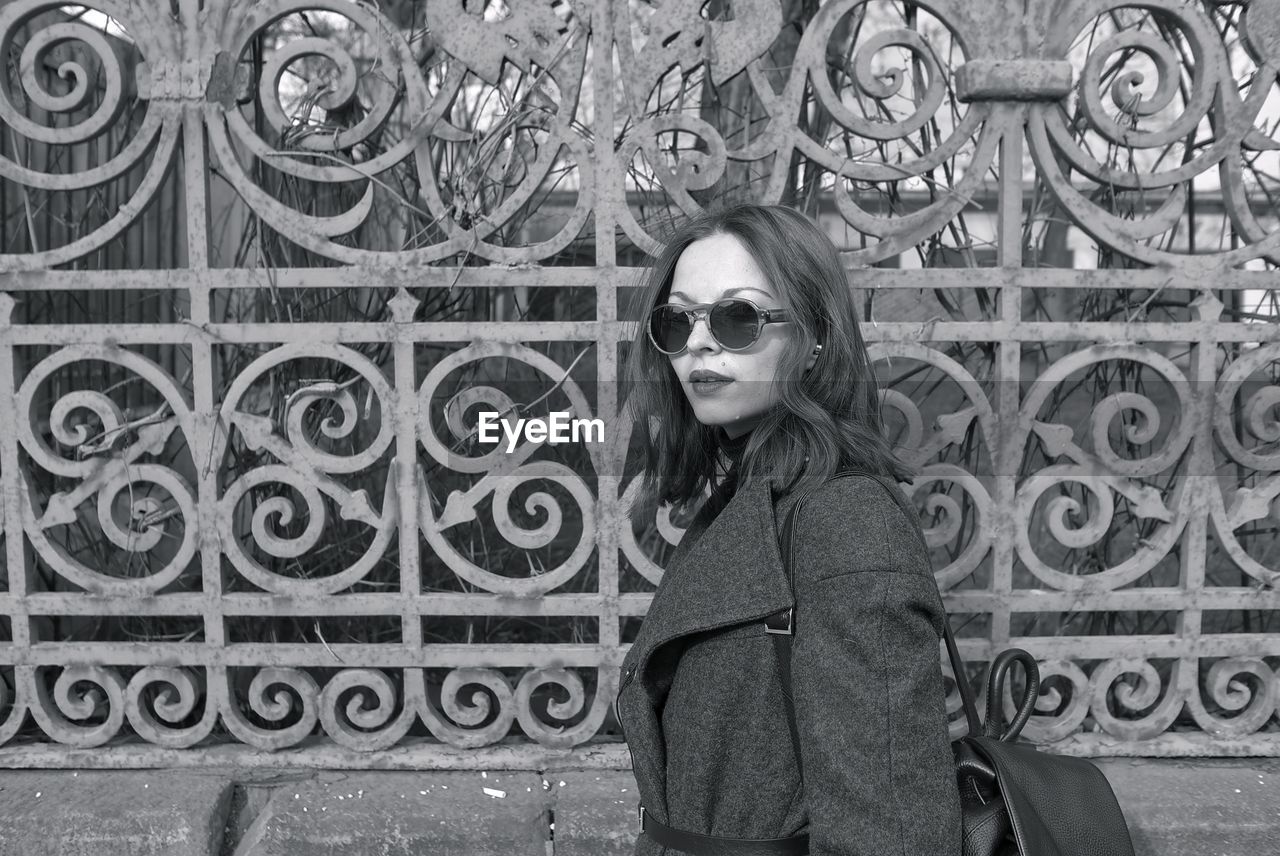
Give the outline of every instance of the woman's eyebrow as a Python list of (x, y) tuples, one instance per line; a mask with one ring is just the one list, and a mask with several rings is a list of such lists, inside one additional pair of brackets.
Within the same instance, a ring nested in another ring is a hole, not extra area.
[[(773, 295), (761, 289), (753, 287), (736, 287), (726, 290), (720, 297), (725, 297), (743, 291), (755, 291), (770, 297)], [(688, 296), (682, 292), (674, 291), (669, 294), (670, 297), (679, 296), (687, 300)]]

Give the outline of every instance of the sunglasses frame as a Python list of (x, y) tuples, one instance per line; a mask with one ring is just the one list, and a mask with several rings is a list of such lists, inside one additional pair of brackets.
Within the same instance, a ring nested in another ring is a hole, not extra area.
[[(695, 304), (686, 306), (670, 303), (661, 304), (652, 308), (646, 321), (646, 333), (651, 343), (657, 351), (669, 356), (678, 354), (687, 349), (687, 338), (681, 348), (675, 351), (667, 351), (660, 347), (653, 334), (653, 315), (661, 309), (671, 308), (681, 312), (690, 318), (689, 334), (691, 335), (699, 319), (706, 318), (709, 333), (723, 349), (735, 352), (746, 350), (757, 342), (766, 324), (790, 321), (789, 311), (781, 308), (769, 309), (762, 308), (749, 299), (741, 297), (728, 297), (711, 303)], [(751, 341), (741, 347), (731, 347), (722, 342), (715, 333), (711, 325), (710, 314), (717, 306), (734, 302), (745, 303), (755, 311), (757, 316), (757, 330)]]

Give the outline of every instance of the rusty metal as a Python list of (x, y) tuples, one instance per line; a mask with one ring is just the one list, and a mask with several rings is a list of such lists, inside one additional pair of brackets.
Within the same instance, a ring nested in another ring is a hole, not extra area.
[[(780, 201), (793, 153), (839, 180), (822, 193), (827, 215), (861, 238), (842, 253), (854, 287), (881, 299), (943, 289), (985, 292), (995, 309), (983, 318), (869, 317), (863, 329), (874, 359), (929, 365), (962, 392), (964, 404), (926, 425), (925, 404), (890, 389), (885, 400), (912, 429), (903, 453), (923, 470), (910, 491), (932, 518), (926, 529), (949, 611), (987, 616), (982, 637), (960, 636), (961, 655), (979, 665), (1010, 644), (1032, 651), (1050, 688), (1023, 734), (1052, 751), (1082, 755), (1280, 755), (1280, 633), (1206, 632), (1206, 613), (1280, 609), (1280, 568), (1254, 557), (1246, 530), (1280, 519), (1275, 384), (1256, 381), (1280, 356), (1278, 326), (1224, 319), (1224, 298), (1275, 286), (1274, 274), (1245, 269), (1280, 257), (1280, 233), (1241, 168), (1248, 156), (1280, 147), (1259, 128), (1280, 64), (1273, 3), (1253, 2), (1228, 41), (1204, 5), (1172, 0), (928, 4), (941, 29), (883, 20), (884, 3), (825, 2), (798, 37), (793, 65), (780, 71), (766, 53), (783, 25), (778, 2), (735, 2), (733, 20), (706, 20), (688, 3), (638, 22), (624, 0), (575, 3), (572, 22), (539, 4), (515, 4), (507, 18), (487, 22), (450, 3), (429, 3), (426, 21), (448, 61), (428, 72), (401, 30), (371, 4), (334, 0), (187, 0), (176, 5), (100, 0), (91, 6), (121, 22), (139, 53), (131, 75), (104, 34), (85, 23), (49, 22), (59, 2), (13, 0), (0, 7), (0, 38), (19, 70), (0, 92), (0, 131), (51, 150), (92, 141), (112, 124), (130, 90), (147, 106), (134, 137), (104, 162), (80, 172), (45, 172), (3, 148), (0, 199), (93, 188), (140, 169), (132, 194), (102, 226), (65, 244), (0, 247), (0, 401), (0, 483), (7, 576), (0, 607), (11, 631), (0, 658), (0, 766), (170, 766), (225, 761), (251, 766), (423, 768), (626, 766), (625, 748), (595, 741), (616, 692), (622, 617), (643, 616), (652, 594), (619, 590), (626, 564), (652, 584), (663, 572), (634, 539), (625, 508), (635, 485), (617, 478), (629, 437), (617, 392), (618, 346), (634, 333), (618, 307), (641, 271), (622, 262), (619, 240), (652, 254), (661, 248), (633, 174), (640, 161), (673, 208), (692, 213), (696, 195), (734, 165), (777, 159), (755, 198)], [(499, 358), (562, 380), (579, 416), (603, 416), (613, 438), (585, 474), (543, 461), (461, 457), (431, 427), (447, 372)], [(485, 131), (453, 125), (458, 98), (501, 86), (513, 68), (536, 80), (538, 147), (503, 197), (482, 194), (465, 157), (484, 148)], [(419, 300), (409, 289), (593, 287), (595, 321), (415, 321)], [(57, 270), (119, 239), (154, 197), (181, 154), (187, 265), (176, 271)], [(1138, 270), (1043, 270), (1024, 267), (1021, 231), (1031, 182), (1021, 169), (1025, 152), (1045, 193), (1105, 250), (1149, 266)], [(245, 206), (279, 235), (339, 267), (274, 269), (213, 265), (211, 163)], [(76, 289), (167, 289), (191, 307), (186, 320), (124, 323), (23, 323), (16, 300)], [(1024, 318), (1023, 297), (1037, 289), (1137, 289), (1199, 293), (1185, 318), (1083, 321)], [(245, 322), (222, 314), (215, 296), (326, 288), (395, 294), (379, 320)], [(598, 641), (528, 646), (425, 643), (424, 616), (586, 616), (599, 620)], [(769, 121), (732, 146), (694, 110), (654, 110), (676, 66), (721, 85), (747, 79)], [(973, 211), (976, 199), (993, 206), (998, 267), (916, 271), (866, 267), (903, 254)], [(548, 544), (568, 518), (582, 523), (579, 541), (561, 565), (520, 577), (472, 562), (450, 540), (450, 530), (492, 500), (489, 538), (529, 549)], [(1071, 374), (1120, 361), (1138, 364), (1168, 386), (1164, 400), (1129, 391), (1095, 404), (1085, 432), (1040, 416)], [(310, 637), (271, 643), (228, 640), (227, 618), (389, 616), (401, 624), (396, 642), (359, 644)], [(36, 628), (45, 617), (172, 616), (199, 621), (200, 639), (134, 642), (52, 639)], [(1016, 636), (1013, 616), (1132, 611), (1175, 612), (1171, 634)], [(244, 59), (275, 20), (302, 9), (338, 14), (367, 38), (377, 83), (340, 43), (309, 35), (269, 46), (256, 79)], [(1166, 238), (1186, 216), (1191, 180), (1216, 173), (1234, 245), (1188, 252)], [(330, 64), (331, 80), (308, 93), (310, 108), (338, 115), (360, 92), (364, 111), (347, 126), (299, 125), (279, 99), (291, 62), (318, 56)], [(1086, 547), (1107, 532), (1121, 501), (1146, 529), (1129, 556), (1088, 573), (1056, 565), (1044, 545)], [(287, 577), (254, 557), (314, 557), (340, 522), (363, 527), (364, 553), (338, 574)], [(345, 212), (305, 213), (256, 181), (262, 166), (314, 187), (362, 183)], [(126, 372), (150, 394), (146, 412), (125, 411), (113, 389), (48, 390), (61, 370), (88, 363)], [(549, 232), (520, 244), (504, 231), (566, 159), (575, 181), (543, 206), (561, 215)], [(151, 559), (147, 575), (119, 575), (67, 549), (72, 526), (92, 525), (123, 555)], [(887, 213), (856, 187), (904, 187), (955, 162), (964, 173), (908, 210)], [(273, 371), (307, 359), (345, 366), (353, 379), (278, 393), (267, 417)], [(531, 343), (595, 345), (597, 399)], [(556, 483), (568, 501), (534, 493), (550, 524), (525, 530), (506, 513), (515, 486)], [(336, 455), (302, 429), (303, 412), (320, 403), (336, 409), (322, 434), (363, 440), (357, 451)], [(1208, 126), (1213, 138), (1180, 160), (1099, 159), (1097, 151), (1154, 153)], [(827, 72), (828, 46), (865, 10), (840, 92)], [(353, 245), (341, 238), (388, 210), (400, 248)], [(219, 348), (260, 348), (221, 396), (214, 383)], [(943, 352), (950, 342), (986, 344), (997, 360), (984, 377)], [(418, 460), (425, 454), (439, 468), (475, 476), (474, 487), (442, 497)], [(859, 155), (801, 129), (813, 98)], [(425, 562), (442, 563), (475, 593), (423, 591)], [(1148, 458), (1122, 457), (1108, 435), (1123, 414), (1130, 441), (1161, 440)], [(269, 455), (275, 463), (235, 474), (221, 470), (233, 443)], [(417, 198), (388, 201), (390, 171), (409, 165), (422, 183)], [(1020, 374), (1030, 346), (1072, 346), (1029, 381)], [(972, 431), (990, 466), (980, 473), (947, 462)], [(386, 592), (359, 586), (394, 547), (399, 578)], [(549, 685), (570, 696), (549, 710), (573, 726), (535, 716), (530, 693)], [(1104, 206), (1097, 187), (1152, 199), (1133, 217)], [(575, 268), (542, 264), (587, 235), (595, 257)], [(167, 348), (192, 368), (191, 382), (140, 353), (139, 345)], [(47, 68), (49, 48), (69, 41), (97, 59)], [(669, 163), (663, 146), (675, 131), (705, 143)], [(919, 75), (875, 67), (879, 53), (909, 53)], [(417, 348), (452, 344), (452, 351), (419, 378)], [(563, 591), (596, 557), (598, 590)], [(47, 742), (12, 744), (28, 713)], [(1029, 448), (1048, 449), (1055, 463), (1024, 473)], [(427, 669), (449, 669), (438, 703), (428, 693)], [(1157, 80), (1107, 68), (1138, 56)], [(932, 147), (886, 150), (930, 128)], [(347, 477), (377, 471), (375, 488), (350, 488)], [(957, 736), (964, 727), (954, 686), (947, 701)], [(878, 117), (850, 105), (909, 103)], [(664, 509), (655, 524), (667, 539), (679, 538)], [(977, 519), (962, 531), (957, 493)], [(92, 413), (102, 430), (92, 436), (75, 414)], [(471, 696), (477, 684), (491, 693), (492, 712)], [(306, 527), (284, 536), (283, 525), (306, 512)], [(370, 145), (394, 115), (399, 133)], [(248, 507), (263, 484), (280, 495)], [(160, 463), (159, 450), (178, 447), (179, 463)], [(208, 745), (220, 724), (234, 743)], [(1058, 493), (1081, 488), (1091, 507)], [(1155, 575), (1175, 561), (1176, 583)], [(517, 719), (527, 742), (506, 739)], [(386, 345), (381, 364), (362, 347)], [(46, 89), (55, 70), (68, 92)], [(244, 104), (262, 104), (257, 127)], [(460, 255), (489, 265), (455, 267)], [(1228, 415), (1244, 396), (1240, 425)]]

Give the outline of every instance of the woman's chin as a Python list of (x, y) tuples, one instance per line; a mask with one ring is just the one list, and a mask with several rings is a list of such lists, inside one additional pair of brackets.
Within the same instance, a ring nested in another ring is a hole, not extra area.
[(695, 412), (695, 416), (702, 425), (709, 427), (718, 427), (724, 430), (730, 438), (736, 437), (751, 430), (760, 418), (754, 416), (745, 417), (736, 415), (717, 413), (699, 413)]
[(728, 427), (741, 420), (733, 414), (729, 414), (717, 409), (704, 409), (700, 410), (695, 407), (694, 414), (699, 423), (707, 427)]

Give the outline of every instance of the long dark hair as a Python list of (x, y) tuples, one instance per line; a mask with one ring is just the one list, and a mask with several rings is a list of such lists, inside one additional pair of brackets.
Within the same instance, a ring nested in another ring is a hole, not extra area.
[[(768, 411), (735, 453), (737, 482), (779, 475), (784, 490), (810, 490), (843, 466), (854, 466), (909, 481), (915, 473), (895, 455), (883, 434), (878, 384), (872, 372), (848, 280), (835, 246), (815, 221), (786, 206), (737, 203), (704, 211), (679, 225), (667, 239), (663, 251), (651, 262), (631, 316), (640, 320), (626, 363), (633, 434), (640, 434), (644, 474), (634, 509), (652, 507), (664, 501), (684, 507), (701, 498), (708, 486), (718, 486), (726, 448), (735, 445), (720, 426), (705, 426), (696, 419), (667, 356), (657, 351), (648, 340), (645, 327), (651, 308), (667, 301), (674, 269), (683, 251), (695, 241), (718, 233), (737, 236), (773, 287), (795, 326), (776, 375), (782, 384), (778, 404)], [(801, 374), (808, 355), (805, 332), (824, 345), (810, 373)]]

